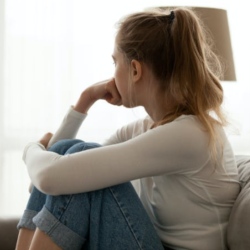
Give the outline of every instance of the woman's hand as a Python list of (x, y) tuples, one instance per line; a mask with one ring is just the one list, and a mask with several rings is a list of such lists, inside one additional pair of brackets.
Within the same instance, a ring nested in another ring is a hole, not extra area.
[(122, 104), (122, 100), (115, 83), (115, 81), (112, 77), (112, 79), (105, 80), (97, 83), (87, 88), (87, 89), (83, 91), (78, 101), (74, 107), (75, 110), (82, 113), (86, 113), (89, 109), (96, 101), (101, 99), (104, 100), (113, 105), (118, 105), (118, 106)]
[(53, 135), (52, 133), (46, 133), (39, 141), (40, 145), (41, 143), (46, 149), (47, 147), (49, 142)]

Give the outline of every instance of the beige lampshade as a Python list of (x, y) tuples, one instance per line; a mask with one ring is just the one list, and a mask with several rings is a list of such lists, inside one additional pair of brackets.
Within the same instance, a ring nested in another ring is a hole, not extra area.
[[(225, 66), (224, 75), (223, 79), (219, 80), (228, 81), (236, 81), (236, 75), (235, 71), (233, 55), (231, 41), (230, 37), (230, 33), (227, 15), (227, 11), (223, 9), (214, 8), (200, 7), (192, 7), (192, 8), (202, 20), (207, 29), (211, 34), (214, 41), (214, 45), (215, 53), (220, 56), (222, 62)], [(147, 10), (158, 8), (163, 9), (170, 8), (174, 8), (177, 6), (167, 6), (165, 7), (161, 6), (159, 7), (147, 8)]]

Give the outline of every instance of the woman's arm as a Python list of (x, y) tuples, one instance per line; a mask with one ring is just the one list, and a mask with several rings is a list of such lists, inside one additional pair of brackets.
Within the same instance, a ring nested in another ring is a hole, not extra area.
[(56, 132), (52, 137), (47, 145), (49, 147), (53, 145), (56, 142), (63, 139), (70, 139), (75, 138), (78, 131), (87, 115), (88, 111), (95, 102), (99, 100), (104, 100), (113, 105), (120, 105), (122, 104), (120, 95), (116, 87), (114, 79), (108, 79), (110, 80), (105, 80), (97, 83), (89, 87), (81, 93), (79, 98), (75, 105), (71, 107), (69, 111), (64, 118), (64, 119), (59, 128)]
[(207, 135), (190, 119), (181, 119), (149, 131), (128, 141), (114, 145), (97, 148), (69, 155), (62, 156), (55, 153), (46, 151), (43, 145), (37, 143), (33, 143), (27, 146), (24, 153), (24, 160), (27, 166), (30, 177), (35, 186), (44, 193), (54, 195), (75, 193), (92, 191), (136, 179), (164, 174), (187, 173), (191, 173), (207, 163), (209, 156)]
[(114, 79), (113, 78), (111, 79), (102, 81), (95, 84), (91, 86), (84, 91), (82, 93), (79, 99), (73, 109), (83, 114), (87, 114), (88, 111), (95, 102), (101, 99), (104, 100), (113, 105), (121, 105), (122, 103), (121, 97), (116, 87)]
[[(88, 111), (95, 102), (101, 99), (105, 100), (109, 103), (115, 105), (121, 105), (121, 98), (117, 89), (113, 78), (110, 79), (106, 80), (97, 83), (89, 87), (82, 92), (75, 106), (71, 106), (68, 112), (64, 118), (61, 124), (55, 133), (56, 134), (47, 133), (39, 140), (39, 144), (47, 149), (48, 148), (58, 141), (64, 139), (74, 139), (82, 123), (86, 117)], [(32, 182), (28, 191), (32, 191)]]

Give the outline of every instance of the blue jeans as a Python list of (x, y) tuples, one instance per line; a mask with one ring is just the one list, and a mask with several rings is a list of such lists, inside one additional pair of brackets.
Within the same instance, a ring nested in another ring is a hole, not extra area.
[[(164, 249), (160, 240), (131, 183), (126, 183), (119, 185), (91, 192), (68, 195), (52, 196), (43, 194), (34, 187), (33, 189), (25, 211), (18, 225), (18, 228), (27, 228), (33, 230), (37, 227), (48, 235), (61, 248), (67, 250), (81, 249), (122, 250), (129, 250), (146, 249), (159, 250)], [(88, 143), (78, 140), (63, 140), (54, 144), (49, 150), (62, 155), (69, 154), (101, 146), (95, 143)]]

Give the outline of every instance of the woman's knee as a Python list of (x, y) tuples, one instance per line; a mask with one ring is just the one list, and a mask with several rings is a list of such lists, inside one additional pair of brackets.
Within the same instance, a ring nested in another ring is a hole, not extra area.
[(81, 140), (77, 139), (64, 139), (62, 140), (61, 140), (52, 145), (48, 150), (59, 154), (62, 155), (66, 154), (70, 154), (98, 147), (102, 146), (100, 144), (92, 142), (85, 142)]
[(66, 154), (70, 154), (83, 151), (99, 147), (101, 146), (100, 144), (92, 142), (86, 142), (80, 141), (82, 142), (79, 142), (71, 146), (65, 153)]
[(65, 139), (61, 140), (52, 145), (48, 150), (49, 151), (51, 151), (57, 153), (61, 155), (64, 155), (67, 151), (70, 148), (74, 145), (78, 143), (83, 142), (82, 140), (76, 139)]

